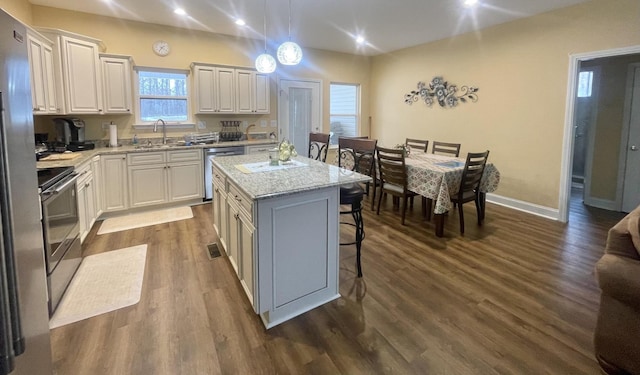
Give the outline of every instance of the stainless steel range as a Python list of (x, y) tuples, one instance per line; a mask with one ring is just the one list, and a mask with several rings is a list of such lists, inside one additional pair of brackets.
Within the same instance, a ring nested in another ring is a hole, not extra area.
[(49, 298), (49, 313), (52, 315), (73, 276), (81, 263), (81, 248), (79, 232), (79, 217), (77, 203), (77, 192), (76, 181), (78, 177), (71, 166), (64, 168), (50, 168), (38, 170), (38, 175), (42, 212), (42, 220)]

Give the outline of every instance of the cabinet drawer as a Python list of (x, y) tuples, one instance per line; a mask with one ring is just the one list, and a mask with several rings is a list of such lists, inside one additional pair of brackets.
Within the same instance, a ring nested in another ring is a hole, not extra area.
[(185, 150), (167, 151), (167, 162), (170, 163), (188, 161), (198, 161), (202, 159), (202, 149), (191, 149), (189, 150)]
[(78, 186), (79, 186), (85, 182), (86, 180), (90, 178), (92, 174), (91, 165), (91, 161), (87, 161), (75, 169), (75, 170), (78, 174)]
[(134, 165), (155, 164), (160, 164), (165, 163), (165, 152), (144, 152), (142, 153), (131, 153), (127, 155), (128, 165)]
[(226, 176), (215, 169), (213, 169), (213, 183), (219, 186), (226, 192)]
[(260, 145), (246, 146), (245, 154), (259, 153), (263, 153), (267, 152), (277, 146), (277, 144), (266, 144), (264, 145)]
[(252, 222), (253, 201), (248, 198), (244, 193), (239, 190), (239, 188), (232, 184), (229, 184), (229, 191), (227, 199), (233, 199), (239, 206), (241, 210), (245, 211), (245, 213)]

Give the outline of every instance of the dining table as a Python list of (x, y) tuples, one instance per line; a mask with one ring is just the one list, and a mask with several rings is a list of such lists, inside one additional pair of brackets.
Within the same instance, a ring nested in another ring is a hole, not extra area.
[[(451, 196), (456, 194), (460, 185), (466, 159), (449, 156), (416, 152), (412, 152), (405, 159), (408, 189), (424, 197), (432, 200), (433, 211), (435, 223), (435, 235), (442, 238), (444, 230), (444, 216), (452, 207)], [(500, 173), (493, 163), (487, 161), (479, 187), (480, 193), (481, 214), (484, 215), (484, 207), (487, 193), (494, 192), (498, 187), (500, 179)]]

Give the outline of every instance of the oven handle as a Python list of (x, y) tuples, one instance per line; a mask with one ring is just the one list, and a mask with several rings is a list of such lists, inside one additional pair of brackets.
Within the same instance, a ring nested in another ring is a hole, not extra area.
[(42, 193), (46, 195), (58, 194), (67, 188), (70, 184), (75, 183), (75, 182), (79, 176), (78, 174), (74, 172), (74, 173), (69, 176), (61, 186), (56, 186), (55, 189), (50, 189)]

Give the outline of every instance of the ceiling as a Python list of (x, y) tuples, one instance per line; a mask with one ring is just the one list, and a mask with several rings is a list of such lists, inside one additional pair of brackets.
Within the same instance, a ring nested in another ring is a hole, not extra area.
[[(474, 6), (466, 8), (461, 0), (291, 0), (291, 39), (305, 48), (313, 48), (365, 55), (376, 55), (449, 37), (584, 2), (589, 0), (481, 0)], [(264, 5), (264, 0), (69, 0), (29, 0), (34, 4), (157, 24), (193, 29), (263, 40)], [(270, 52), (288, 38), (289, 0), (266, 0), (267, 34)], [(182, 7), (188, 14), (181, 16), (173, 13), (176, 7)], [(244, 19), (247, 24), (241, 28), (235, 24), (236, 17)], [(366, 41), (359, 46), (353, 38), (362, 35)]]

